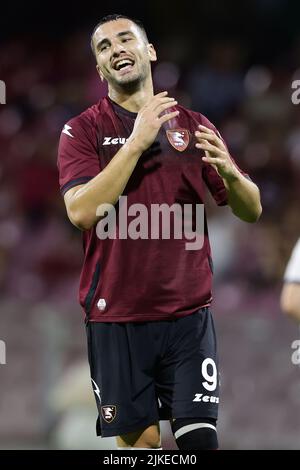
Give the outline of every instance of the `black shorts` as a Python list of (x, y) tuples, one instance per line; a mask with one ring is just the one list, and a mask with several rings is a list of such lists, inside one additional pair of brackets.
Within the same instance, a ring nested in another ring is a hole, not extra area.
[(97, 422), (97, 434), (104, 437), (125, 434), (143, 429), (161, 419), (178, 418), (217, 418), (219, 397), (219, 379), (216, 349), (216, 339), (213, 321), (209, 308), (205, 307), (193, 314), (171, 321), (158, 321), (139, 323), (111, 323), (89, 322), (87, 326), (88, 350), (92, 383), (99, 414)]

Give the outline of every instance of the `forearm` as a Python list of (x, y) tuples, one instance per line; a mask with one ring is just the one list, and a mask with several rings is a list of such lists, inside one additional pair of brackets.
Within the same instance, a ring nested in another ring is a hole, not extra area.
[(257, 221), (261, 214), (262, 210), (259, 190), (255, 184), (242, 175), (238, 169), (234, 164), (226, 146), (223, 140), (213, 130), (199, 124), (199, 131), (194, 132), (198, 141), (196, 147), (204, 151), (206, 155), (201, 159), (206, 163), (211, 164), (223, 180), (228, 196), (228, 203), (235, 215), (241, 219), (248, 222), (253, 222)]
[(262, 210), (260, 199), (260, 193), (258, 188), (255, 184), (245, 177), (237, 170), (230, 179), (224, 179), (224, 183), (228, 194), (228, 203), (231, 208), (233, 213), (242, 220), (251, 223), (256, 222), (260, 217)]
[(97, 209), (102, 204), (110, 204), (114, 205), (122, 194), (127, 183), (136, 165), (141, 153), (133, 141), (127, 141), (125, 145), (120, 149), (105, 168), (95, 177), (75, 192), (72, 197), (69, 207), (69, 216), (75, 225), (82, 229), (90, 229), (100, 218), (97, 214)]

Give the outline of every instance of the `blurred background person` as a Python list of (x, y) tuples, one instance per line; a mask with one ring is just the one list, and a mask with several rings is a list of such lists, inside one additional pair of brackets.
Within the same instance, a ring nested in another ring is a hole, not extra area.
[(300, 240), (299, 238), (293, 250), (285, 271), (284, 278), (284, 283), (281, 295), (281, 307), (284, 313), (285, 313), (290, 317), (300, 323)]

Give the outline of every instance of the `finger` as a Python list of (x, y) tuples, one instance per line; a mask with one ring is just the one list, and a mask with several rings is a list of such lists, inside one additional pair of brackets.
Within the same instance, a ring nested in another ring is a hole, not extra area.
[(215, 134), (215, 132), (211, 129), (203, 125), (198, 125), (198, 129), (199, 127), (200, 131), (205, 132), (211, 134)]
[(224, 144), (222, 137), (217, 129), (214, 130), (205, 126), (201, 125), (198, 126), (198, 127), (201, 132), (203, 132), (216, 135), (223, 143)]
[(203, 161), (212, 165), (217, 166), (222, 166), (224, 163), (223, 159), (219, 158), (210, 157), (206, 156), (204, 156), (203, 158), (202, 156), (202, 161)]
[(209, 143), (206, 139), (205, 141), (204, 141), (200, 143), (196, 143), (195, 146), (200, 149), (220, 156), (226, 154), (221, 149), (214, 145)]
[(201, 131), (196, 131), (195, 134), (196, 137), (203, 138), (207, 138), (211, 140), (215, 140), (219, 139), (214, 132), (213, 134), (207, 132)]
[(147, 106), (147, 107), (153, 103), (154, 103), (158, 100), (162, 98), (168, 98), (167, 96), (168, 92), (166, 91), (164, 91), (150, 97), (147, 102), (145, 106)]
[(176, 103), (177, 105), (177, 101), (175, 101), (175, 99), (170, 97), (166, 97), (164, 98), (160, 98), (160, 100), (158, 101), (154, 101), (150, 104), (150, 108), (156, 111), (157, 108), (163, 104), (168, 103), (170, 103), (174, 105)]
[(206, 133), (197, 131), (195, 133), (196, 138), (200, 141), (202, 140), (206, 140), (212, 143), (222, 150), (225, 150), (225, 146), (223, 142), (215, 133), (211, 134)]
[(159, 119), (160, 124), (162, 124), (171, 119), (179, 115), (179, 111), (175, 111), (167, 114), (165, 114), (161, 117)]
[(177, 105), (177, 101), (173, 100), (175, 101), (161, 104), (154, 110), (155, 112), (158, 116), (164, 111), (169, 108), (174, 107)]
[(196, 138), (200, 140), (204, 140), (205, 139), (211, 142), (217, 142), (219, 140), (217, 136), (215, 134), (211, 134), (197, 131), (195, 133)]
[(154, 94), (154, 98), (158, 97), (162, 97), (167, 95), (168, 93), (168, 91), (164, 91), (159, 93), (155, 95)]

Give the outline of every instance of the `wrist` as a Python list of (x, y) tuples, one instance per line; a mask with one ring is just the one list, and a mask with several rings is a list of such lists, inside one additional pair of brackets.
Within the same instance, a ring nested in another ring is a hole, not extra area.
[(223, 177), (224, 182), (230, 185), (240, 180), (241, 174), (236, 167), (233, 167), (233, 168), (232, 172)]
[(127, 139), (127, 140), (125, 145), (133, 155), (135, 155), (139, 157), (143, 153), (144, 149), (143, 149), (138, 141), (135, 137), (131, 136)]

